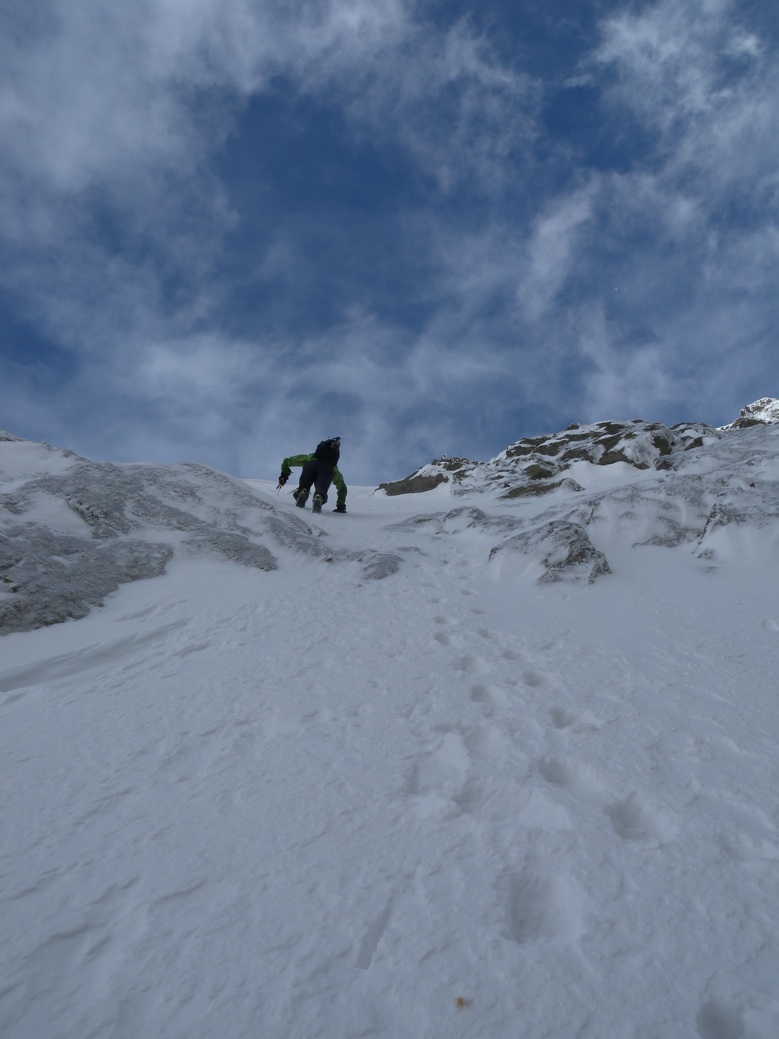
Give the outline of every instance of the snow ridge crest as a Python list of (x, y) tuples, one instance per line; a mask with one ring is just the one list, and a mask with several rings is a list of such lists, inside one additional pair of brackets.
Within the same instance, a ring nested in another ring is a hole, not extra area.
[(601, 466), (623, 463), (638, 470), (675, 470), (683, 466), (686, 453), (714, 444), (732, 431), (779, 422), (779, 400), (767, 396), (742, 409), (739, 418), (727, 426), (715, 428), (704, 423), (681, 423), (670, 426), (636, 419), (628, 421), (602, 421), (592, 424), (573, 423), (561, 432), (520, 439), (488, 462), (472, 462), (466, 459), (443, 457), (417, 469), (404, 479), (379, 485), (389, 495), (423, 492), (449, 482), (454, 493), (476, 490), (496, 490), (504, 498), (537, 497), (560, 489), (573, 490), (581, 489), (569, 471), (579, 461)]

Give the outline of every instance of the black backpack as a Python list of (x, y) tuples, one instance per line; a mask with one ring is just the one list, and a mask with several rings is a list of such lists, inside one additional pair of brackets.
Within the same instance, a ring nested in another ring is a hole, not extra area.
[(314, 453), (315, 457), (336, 466), (340, 457), (340, 438), (332, 438), (319, 443)]

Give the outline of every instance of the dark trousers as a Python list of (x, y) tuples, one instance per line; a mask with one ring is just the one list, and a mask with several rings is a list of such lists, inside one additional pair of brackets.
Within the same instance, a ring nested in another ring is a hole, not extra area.
[(320, 459), (315, 458), (304, 463), (299, 480), (299, 488), (304, 488), (309, 492), (313, 484), (316, 492), (322, 496), (323, 502), (327, 501), (327, 492), (331, 484), (333, 475), (333, 465)]

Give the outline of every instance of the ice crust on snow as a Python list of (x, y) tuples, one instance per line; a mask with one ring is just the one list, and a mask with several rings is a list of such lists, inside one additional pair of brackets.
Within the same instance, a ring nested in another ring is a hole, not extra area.
[[(37, 591), (44, 620), (69, 574), (73, 599), (105, 603), (78, 619), (6, 634), (0, 642), (0, 754), (3, 788), (0, 884), (0, 1034), (5, 1039), (154, 1036), (193, 1039), (440, 1039), (774, 1039), (779, 1033), (779, 605), (779, 424), (763, 424), (707, 435), (699, 446), (672, 446), (668, 468), (575, 458), (549, 481), (562, 483), (546, 495), (514, 495), (489, 470), (409, 496), (350, 487), (348, 517), (311, 516), (265, 481), (243, 483), (201, 467), (104, 467), (41, 445), (0, 436), (2, 528), (27, 581), (50, 568), (58, 576)], [(131, 555), (156, 547), (159, 577), (84, 590), (83, 583), (156, 565)], [(602, 557), (611, 571), (590, 580)]]

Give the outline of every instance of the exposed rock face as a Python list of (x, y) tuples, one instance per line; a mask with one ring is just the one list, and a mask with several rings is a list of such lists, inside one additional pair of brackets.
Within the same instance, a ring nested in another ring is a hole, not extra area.
[(547, 583), (562, 580), (591, 584), (599, 575), (612, 573), (606, 556), (592, 544), (585, 528), (581, 524), (563, 521), (550, 521), (538, 527), (513, 536), (491, 550), (490, 560), (512, 552), (534, 557), (544, 569), (538, 581)]
[(412, 493), (422, 493), (433, 489), (442, 483), (447, 482), (448, 478), (446, 474), (438, 472), (428, 474), (422, 471), (418, 471), (403, 480), (379, 485), (379, 489), (385, 490), (387, 494), (391, 496)]
[[(520, 557), (525, 561), (518, 568), (506, 566), (505, 573), (542, 582), (563, 581), (588, 584), (615, 569), (607, 558), (615, 548), (659, 547), (680, 550), (706, 568), (721, 566), (743, 544), (746, 554), (762, 553), (772, 566), (779, 557), (779, 423), (760, 422), (731, 434), (695, 424), (666, 428), (634, 421), (625, 425), (602, 423), (589, 427), (573, 426), (558, 436), (518, 442), (491, 463), (461, 465), (452, 475), (451, 494), (485, 502), (484, 509), (470, 503), (444, 511), (413, 516), (392, 529), (423, 530), (433, 536), (483, 536), (487, 557), (501, 567)], [(565, 473), (581, 461), (601, 466), (622, 462), (627, 468), (606, 481), (586, 468), (577, 470), (587, 489)]]
[(765, 397), (742, 408), (738, 418), (733, 423), (720, 428), (724, 430), (746, 428), (759, 424), (779, 422), (779, 399)]
[(676, 458), (682, 453), (715, 440), (723, 434), (705, 424), (687, 423), (669, 427), (660, 424), (634, 420), (630, 422), (601, 422), (591, 425), (573, 424), (560, 433), (534, 438), (525, 438), (510, 446), (500, 455), (486, 463), (474, 463), (461, 459), (436, 460), (402, 480), (380, 485), (389, 494), (418, 493), (449, 481), (454, 492), (501, 487), (507, 499), (528, 495), (538, 496), (560, 488), (575, 489), (576, 482), (563, 478), (573, 463), (582, 461), (605, 466), (621, 462), (640, 470), (674, 468)]
[(445, 482), (450, 483), (453, 492), (502, 488), (506, 498), (541, 495), (561, 488), (575, 490), (575, 481), (565, 480), (565, 473), (577, 460), (605, 466), (621, 462), (639, 469), (673, 470), (677, 468), (684, 453), (714, 442), (730, 431), (760, 424), (779, 422), (779, 399), (765, 397), (742, 409), (739, 418), (730, 425), (718, 428), (701, 423), (681, 423), (670, 427), (637, 419), (630, 421), (604, 421), (589, 425), (573, 423), (560, 433), (519, 440), (489, 462), (472, 462), (459, 458), (446, 458), (435, 460), (401, 480), (380, 485), (388, 495), (420, 492), (432, 489)]

